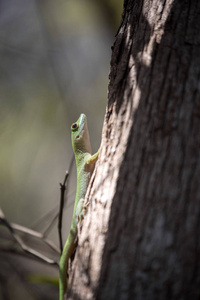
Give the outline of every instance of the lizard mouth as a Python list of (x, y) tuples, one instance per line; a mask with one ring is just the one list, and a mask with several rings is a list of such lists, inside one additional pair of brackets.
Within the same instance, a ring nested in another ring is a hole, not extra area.
[(80, 123), (81, 125), (85, 123), (86, 116), (84, 115), (86, 114), (81, 114), (80, 117)]
[(85, 114), (81, 114), (80, 117), (80, 131), (82, 131), (86, 123), (86, 115)]
[(80, 122), (81, 124), (84, 123), (86, 117), (85, 114), (81, 114), (80, 117)]
[(76, 140), (79, 140), (83, 138), (85, 130), (87, 129), (87, 119), (85, 115), (86, 114), (81, 114), (77, 122), (78, 124), (79, 122), (79, 126), (76, 137)]

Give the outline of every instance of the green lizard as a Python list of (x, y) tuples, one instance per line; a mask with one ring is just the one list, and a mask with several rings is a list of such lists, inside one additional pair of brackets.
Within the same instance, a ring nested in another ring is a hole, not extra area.
[(87, 120), (85, 115), (81, 114), (77, 122), (72, 124), (71, 129), (71, 135), (72, 145), (75, 157), (76, 162), (77, 178), (77, 184), (76, 195), (73, 213), (72, 222), (69, 235), (66, 242), (61, 256), (59, 270), (59, 300), (63, 300), (66, 291), (67, 285), (67, 279), (68, 263), (71, 256), (74, 250), (77, 234), (77, 226), (79, 222), (83, 219), (85, 212), (86, 206), (84, 200), (89, 181), (94, 168), (94, 164), (98, 158), (98, 152), (91, 156), (91, 148), (89, 134), (87, 126)]

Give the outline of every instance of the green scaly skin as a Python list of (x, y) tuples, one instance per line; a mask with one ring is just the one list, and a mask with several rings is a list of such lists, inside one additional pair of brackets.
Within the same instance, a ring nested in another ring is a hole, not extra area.
[(59, 300), (63, 300), (67, 287), (67, 279), (68, 263), (71, 256), (74, 250), (76, 244), (75, 243), (77, 235), (77, 226), (80, 220), (84, 219), (85, 211), (85, 205), (84, 200), (90, 178), (94, 168), (94, 164), (98, 158), (98, 152), (91, 156), (91, 148), (89, 134), (87, 126), (87, 120), (85, 115), (82, 113), (76, 123), (72, 124), (71, 129), (71, 135), (72, 145), (75, 157), (76, 162), (77, 178), (77, 184), (76, 195), (73, 213), (72, 222), (69, 235), (66, 242), (61, 256), (59, 270)]

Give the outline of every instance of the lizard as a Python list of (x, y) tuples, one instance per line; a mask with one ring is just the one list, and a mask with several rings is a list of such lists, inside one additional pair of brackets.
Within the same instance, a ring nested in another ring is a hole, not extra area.
[(75, 248), (78, 230), (77, 228), (78, 224), (84, 217), (86, 211), (85, 196), (89, 182), (91, 176), (94, 168), (94, 164), (98, 158), (99, 151), (92, 155), (89, 133), (87, 125), (87, 119), (85, 114), (81, 114), (79, 118), (76, 122), (71, 125), (71, 135), (72, 147), (74, 152), (76, 164), (77, 178), (77, 182), (75, 202), (73, 212), (72, 221), (69, 234), (61, 255), (59, 267), (59, 300), (63, 300), (67, 287), (68, 280), (67, 275), (69, 260), (72, 255)]

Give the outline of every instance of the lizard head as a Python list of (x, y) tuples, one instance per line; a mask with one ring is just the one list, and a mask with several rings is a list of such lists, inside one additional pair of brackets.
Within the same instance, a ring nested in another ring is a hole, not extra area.
[(71, 125), (71, 135), (72, 145), (74, 152), (80, 151), (81, 152), (87, 152), (91, 153), (91, 148), (89, 134), (87, 124), (87, 119), (85, 115), (86, 114), (81, 114), (79, 118), (76, 122)]

